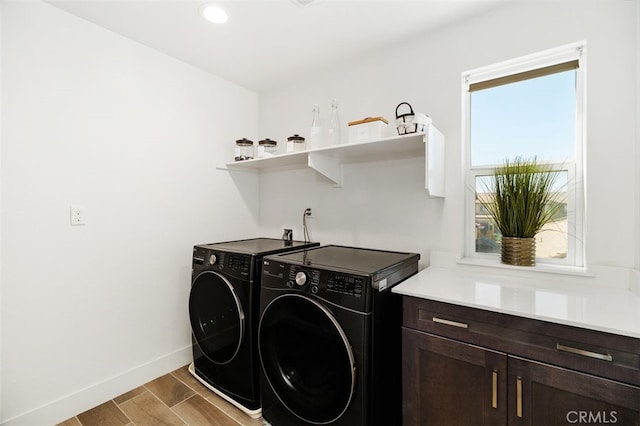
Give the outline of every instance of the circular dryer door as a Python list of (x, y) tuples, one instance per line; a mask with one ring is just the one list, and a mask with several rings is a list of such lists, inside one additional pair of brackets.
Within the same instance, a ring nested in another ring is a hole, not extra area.
[(329, 423), (339, 418), (349, 406), (356, 384), (354, 354), (343, 330), (334, 317), (325, 307), (313, 300), (296, 294), (286, 294), (276, 298), (264, 309), (259, 326), (259, 353), (264, 373), (272, 390), (285, 407), (299, 418), (310, 423), (321, 424)]
[(207, 358), (217, 364), (225, 364), (230, 362), (237, 354), (243, 339), (244, 331), (244, 313), (237, 294), (229, 280), (219, 273), (212, 271), (205, 271), (197, 276), (192, 285), (189, 301), (189, 309), (192, 332), (197, 343)]

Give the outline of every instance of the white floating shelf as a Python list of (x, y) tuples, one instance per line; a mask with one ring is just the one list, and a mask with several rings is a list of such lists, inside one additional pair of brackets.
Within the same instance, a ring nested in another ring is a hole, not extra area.
[(270, 157), (234, 162), (229, 162), (217, 168), (233, 171), (256, 171), (260, 172), (283, 167), (308, 167), (313, 169), (330, 179), (338, 187), (342, 186), (342, 164), (349, 163), (398, 158), (403, 158), (420, 155), (425, 157), (425, 186), (430, 197), (444, 197), (444, 136), (433, 126), (429, 126), (428, 132), (379, 139), (361, 142), (349, 143), (305, 151), (282, 154)]

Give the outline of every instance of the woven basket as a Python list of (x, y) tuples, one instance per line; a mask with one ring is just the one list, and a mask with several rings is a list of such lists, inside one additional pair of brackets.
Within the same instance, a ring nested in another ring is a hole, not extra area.
[(505, 264), (520, 266), (535, 266), (535, 253), (536, 249), (535, 244), (535, 238), (502, 237), (501, 248), (501, 262)]

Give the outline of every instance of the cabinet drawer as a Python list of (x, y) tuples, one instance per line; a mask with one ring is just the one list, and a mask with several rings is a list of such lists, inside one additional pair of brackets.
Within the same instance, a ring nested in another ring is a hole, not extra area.
[(616, 335), (543, 321), (530, 319), (491, 311), (406, 296), (403, 299), (403, 326), (516, 355), (534, 359), (635, 385), (640, 385), (640, 339)]

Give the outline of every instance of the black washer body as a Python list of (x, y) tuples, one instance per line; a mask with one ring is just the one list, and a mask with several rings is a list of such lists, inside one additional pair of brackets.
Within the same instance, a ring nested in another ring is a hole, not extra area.
[(261, 370), (262, 415), (266, 422), (276, 426), (323, 424), (340, 425), (401, 425), (401, 298), (390, 291), (392, 287), (417, 272), (419, 255), (339, 246), (323, 246), (293, 253), (265, 257), (263, 261), (258, 342)]
[(280, 239), (258, 238), (211, 244), (197, 245), (193, 247), (192, 281), (189, 302), (189, 311), (192, 331), (193, 353), (193, 372), (196, 377), (248, 412), (254, 412), (260, 408), (260, 399), (258, 382), (259, 368), (256, 339), (257, 331), (262, 259), (266, 255), (297, 250), (318, 245), (318, 243), (306, 243), (298, 241), (286, 242)]

